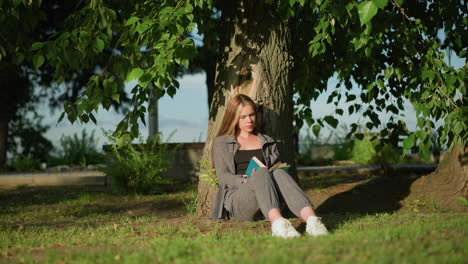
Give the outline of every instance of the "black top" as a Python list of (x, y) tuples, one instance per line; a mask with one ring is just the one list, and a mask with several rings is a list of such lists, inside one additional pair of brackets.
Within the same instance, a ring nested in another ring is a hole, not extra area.
[(244, 175), (249, 163), (251, 158), (255, 155), (261, 162), (265, 164), (265, 162), (262, 151), (261, 149), (255, 149), (253, 150), (238, 150), (235, 155), (234, 158), (236, 173), (237, 174), (239, 174)]

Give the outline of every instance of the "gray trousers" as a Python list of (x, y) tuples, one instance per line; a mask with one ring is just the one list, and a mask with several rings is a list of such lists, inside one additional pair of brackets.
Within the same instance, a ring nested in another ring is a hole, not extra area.
[(253, 177), (249, 178), (247, 182), (243, 183), (239, 188), (228, 195), (225, 206), (230, 216), (236, 220), (243, 221), (252, 221), (259, 209), (267, 219), (268, 213), (273, 208), (280, 208), (279, 195), (281, 195), (289, 209), (298, 217), (300, 217), (300, 212), (304, 207), (308, 206), (312, 207), (311, 203), (302, 190), (286, 170), (279, 169), (272, 172), (265, 168), (260, 168), (254, 173)]

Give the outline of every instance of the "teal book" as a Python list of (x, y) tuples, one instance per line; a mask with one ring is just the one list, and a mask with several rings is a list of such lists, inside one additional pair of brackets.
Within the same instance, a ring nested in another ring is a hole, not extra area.
[[(256, 156), (252, 157), (246, 170), (246, 174), (249, 179), (252, 175), (252, 172), (254, 169), (257, 170), (260, 168), (266, 168), (266, 165), (261, 162)], [(277, 169), (287, 169), (291, 166), (286, 163), (282, 163), (275, 165), (268, 169), (271, 171), (273, 171)]]

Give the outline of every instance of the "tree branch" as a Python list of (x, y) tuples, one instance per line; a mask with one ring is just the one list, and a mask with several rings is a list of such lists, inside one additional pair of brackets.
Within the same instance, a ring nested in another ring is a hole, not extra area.
[(413, 22), (413, 20), (411, 20), (411, 18), (406, 14), (405, 9), (400, 6), (400, 5), (393, 0), (392, 0), (392, 4), (397, 8), (399, 9), (401, 13), (405, 16), (408, 21)]
[(436, 86), (436, 89), (444, 95), (453, 106), (457, 109), (459, 109), (459, 108), (452, 99), (452, 98), (447, 95), (441, 88), (440, 90), (440, 86)]

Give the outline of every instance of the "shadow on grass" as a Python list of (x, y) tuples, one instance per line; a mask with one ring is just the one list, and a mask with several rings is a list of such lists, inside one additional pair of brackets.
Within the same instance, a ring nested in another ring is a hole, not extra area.
[(381, 176), (359, 185), (357, 185), (349, 191), (339, 193), (329, 198), (319, 205), (316, 210), (319, 215), (327, 215), (325, 222), (331, 231), (343, 222), (359, 218), (369, 214), (386, 213), (392, 213), (399, 210), (402, 206), (400, 202), (406, 198), (409, 194), (411, 185), (420, 175), (400, 175), (393, 178)]
[(101, 186), (50, 186), (45, 187), (26, 187), (13, 190), (7, 190), (0, 192), (0, 198), (1, 202), (0, 207), (7, 208), (11, 208), (35, 205), (43, 205), (54, 204), (79, 199), (80, 197), (94, 195), (110, 195), (114, 192), (109, 187)]
[(303, 189), (320, 188), (326, 188), (334, 186), (340, 184), (349, 183), (353, 183), (368, 179), (377, 177), (373, 175), (362, 175), (354, 174), (352, 175), (332, 175), (334, 176), (326, 175), (319, 175), (308, 177), (300, 178), (300, 185)]
[[(101, 186), (60, 186), (58, 187), (36, 187), (24, 188), (20, 190), (12, 190), (0, 192), (0, 214), (21, 215), (30, 215), (29, 221), (9, 221), (9, 225), (13, 225), (20, 224), (26, 226), (47, 226), (62, 227), (76, 224), (75, 221), (82, 219), (84, 222), (103, 219), (101, 216), (110, 215), (120, 215), (129, 217), (150, 216), (155, 216), (159, 218), (169, 218), (180, 217), (186, 214), (185, 206), (182, 195), (176, 196), (170, 194), (150, 195), (125, 195), (117, 193), (109, 187)], [(6, 223), (0, 223), (4, 227)], [(30, 206), (34, 206), (26, 209), (25, 208)], [(59, 220), (65, 218), (65, 220)]]

